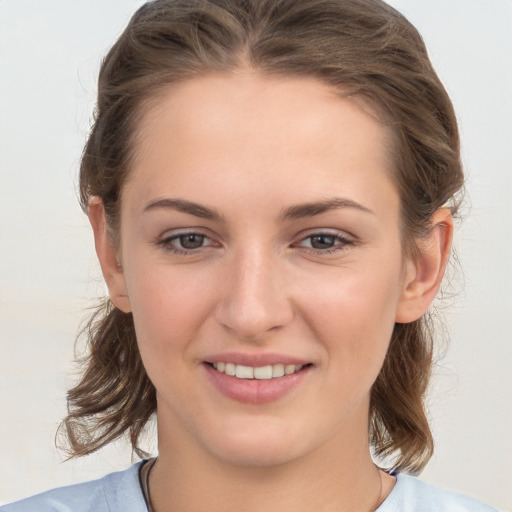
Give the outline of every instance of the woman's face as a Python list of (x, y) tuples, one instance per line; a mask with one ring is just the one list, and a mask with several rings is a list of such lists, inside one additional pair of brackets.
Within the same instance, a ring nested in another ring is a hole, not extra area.
[(331, 88), (311, 78), (265, 78), (251, 71), (230, 75), (215, 75), (198, 78), (171, 87), (145, 111), (140, 127), (134, 167), (122, 193), (120, 258), (126, 287), (125, 310), (132, 310), (144, 365), (157, 390), (160, 439), (195, 448), (196, 452), (240, 464), (265, 465), (283, 462), (321, 450), (367, 442), (369, 392), (382, 366), (409, 274), (403, 259), (399, 226), (399, 198), (390, 178), (389, 142), (386, 130), (376, 119), (349, 100), (338, 98)]

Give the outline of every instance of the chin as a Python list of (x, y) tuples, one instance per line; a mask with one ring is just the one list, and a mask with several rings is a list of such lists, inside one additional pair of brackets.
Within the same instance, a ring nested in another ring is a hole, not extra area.
[(228, 450), (224, 450), (215, 454), (220, 461), (227, 464), (243, 467), (264, 468), (272, 467), (282, 465), (290, 462), (299, 457), (299, 454), (294, 453), (281, 447), (273, 447), (265, 446), (263, 449), (261, 446), (241, 447), (235, 446)]
[(240, 430), (228, 437), (222, 435), (223, 439), (211, 440), (203, 445), (218, 459), (225, 463), (245, 467), (270, 467), (284, 464), (298, 458), (308, 451), (306, 446), (294, 436), (290, 435), (289, 429), (284, 429), (280, 433), (261, 427), (256, 426), (252, 429)]

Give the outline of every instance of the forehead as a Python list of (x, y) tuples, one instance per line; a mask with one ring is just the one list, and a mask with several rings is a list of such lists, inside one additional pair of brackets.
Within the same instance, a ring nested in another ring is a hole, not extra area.
[(209, 75), (172, 85), (163, 90), (146, 105), (137, 130), (134, 164), (129, 182), (136, 182), (138, 194), (148, 196), (182, 193), (200, 197), (201, 192), (218, 192), (238, 194), (258, 192), (262, 185), (267, 185), (267, 191), (278, 190), (283, 201), (296, 202), (297, 191), (303, 196), (300, 200), (312, 200), (331, 195), (329, 189), (346, 190), (357, 196), (374, 188), (377, 195), (375, 175), (388, 184), (390, 171), (390, 133), (366, 104), (342, 97), (341, 92), (311, 77), (267, 77), (254, 72), (241, 72), (231, 74)]
[[(175, 121), (174, 126), (183, 136), (210, 137), (217, 132), (220, 136), (219, 128), (236, 128), (249, 136), (252, 128), (264, 128), (267, 133), (280, 131), (285, 141), (285, 136), (293, 130), (295, 135), (316, 142), (332, 124), (349, 117), (368, 117), (374, 134), (379, 139), (389, 130), (380, 119), (385, 117), (365, 100), (342, 89), (333, 87), (313, 77), (305, 76), (266, 76), (250, 68), (229, 73), (209, 74), (169, 85), (150, 98), (142, 107), (142, 115), (136, 130), (143, 149), (145, 136), (153, 137), (155, 123), (168, 122), (170, 114)], [(295, 125), (290, 125), (291, 120), (295, 121)], [(260, 131), (259, 136), (265, 135)]]

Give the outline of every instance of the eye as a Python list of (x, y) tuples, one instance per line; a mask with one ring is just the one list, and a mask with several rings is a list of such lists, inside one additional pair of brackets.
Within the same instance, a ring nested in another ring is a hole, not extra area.
[(302, 247), (318, 254), (329, 254), (346, 249), (349, 246), (354, 244), (354, 242), (348, 238), (339, 234), (325, 233), (314, 233), (304, 238), (294, 246), (298, 247)]
[(157, 243), (167, 251), (177, 254), (186, 254), (195, 252), (202, 248), (214, 245), (214, 242), (207, 236), (201, 233), (192, 232), (180, 233), (165, 237)]
[(309, 238), (312, 248), (317, 249), (329, 249), (333, 247), (336, 243), (336, 237), (331, 235), (314, 235)]
[(191, 249), (196, 249), (202, 246), (205, 238), (205, 236), (200, 234), (194, 233), (189, 233), (191, 234), (182, 235), (174, 239), (180, 242), (181, 247), (188, 250)]

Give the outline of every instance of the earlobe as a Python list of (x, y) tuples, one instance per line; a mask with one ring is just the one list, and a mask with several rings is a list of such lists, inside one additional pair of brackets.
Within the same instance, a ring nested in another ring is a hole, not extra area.
[(444, 275), (450, 252), (453, 233), (453, 219), (449, 209), (440, 207), (431, 218), (431, 227), (427, 235), (417, 241), (419, 253), (414, 261), (408, 261), (403, 286), (402, 294), (399, 302), (395, 321), (399, 323), (409, 323), (418, 319), (425, 313), (437, 294)]
[(88, 209), (88, 216), (94, 233), (95, 247), (105, 281), (109, 290), (110, 299), (116, 307), (127, 313), (131, 311), (131, 307), (127, 291), (123, 270), (118, 260), (115, 247), (108, 232), (103, 204), (99, 197), (95, 196), (90, 199)]

